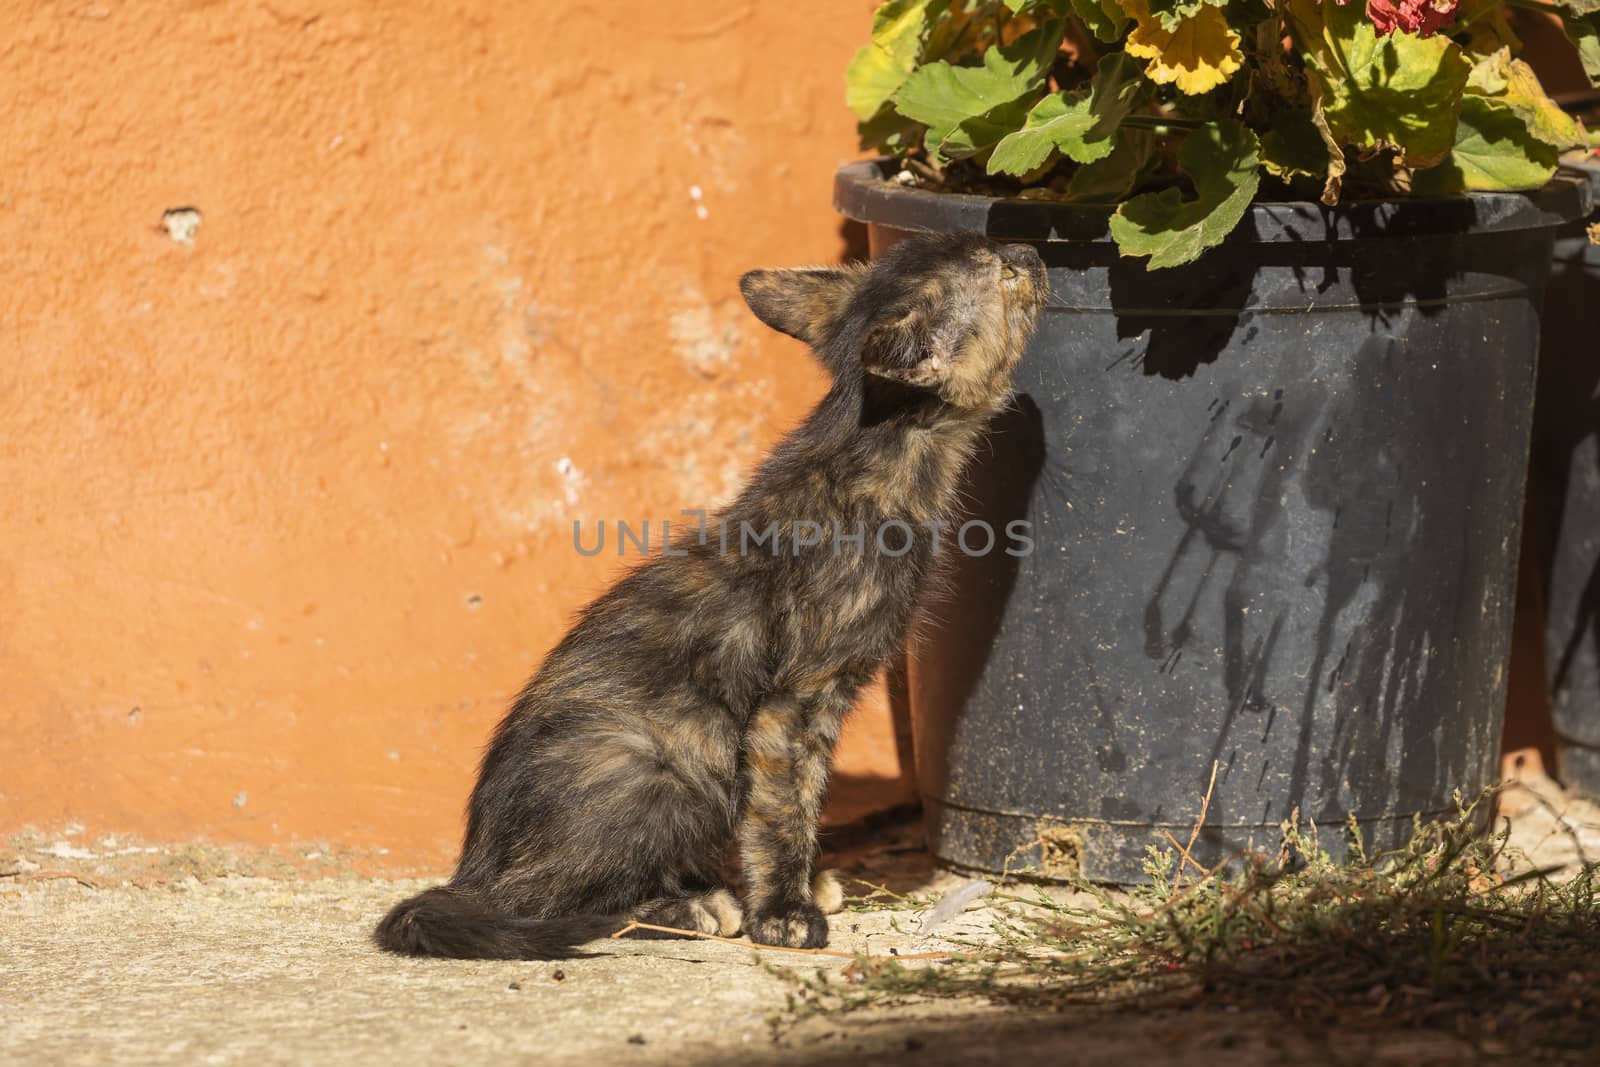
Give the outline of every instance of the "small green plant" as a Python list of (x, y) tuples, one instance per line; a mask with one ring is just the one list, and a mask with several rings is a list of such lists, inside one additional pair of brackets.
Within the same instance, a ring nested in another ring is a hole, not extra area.
[(898, 893), (884, 886), (858, 879), (846, 880), (865, 892), (858, 894), (846, 894), (844, 910), (851, 912), (868, 912), (889, 909), (925, 909), (936, 905), (937, 899), (921, 895)]
[[(914, 180), (934, 188), (1115, 206), (1109, 229), (1123, 255), (1147, 256), (1150, 270), (1190, 262), (1231, 233), (1253, 200), (1317, 198), (1331, 206), (1344, 197), (1440, 196), (1473, 191), (1537, 188), (1552, 176), (1562, 151), (1589, 144), (1585, 129), (1550, 100), (1525, 62), (1499, 0), (1057, 0), (888, 0), (875, 13), (871, 42), (857, 53), (847, 70), (847, 102), (859, 119), (862, 146), (897, 156)], [(1558, 14), (1591, 79), (1600, 87), (1600, 0), (1513, 0), (1515, 5)]]

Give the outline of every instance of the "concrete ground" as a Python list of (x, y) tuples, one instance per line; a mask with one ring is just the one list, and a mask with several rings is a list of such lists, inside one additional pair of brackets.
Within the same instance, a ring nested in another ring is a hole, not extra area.
[[(848, 962), (699, 941), (608, 942), (591, 947), (590, 957), (552, 963), (409, 960), (379, 954), (366, 939), (371, 926), (387, 905), (419, 884), (345, 878), (291, 883), (258, 878), (229, 877), (154, 888), (86, 888), (64, 878), (31, 884), (0, 897), (0, 1052), (9, 1064), (288, 1064), (533, 1063), (668, 1064), (882, 1062), (902, 1059), (920, 1064), (1013, 1062), (1030, 1050), (1060, 1061), (1173, 1063), (1225, 1048), (1230, 1062), (1299, 1062), (1312, 1050), (1304, 1040), (1285, 1040), (1271, 1027), (1237, 1016), (1207, 1019), (1188, 1012), (1131, 1018), (1127, 1013), (1029, 1014), (978, 1005), (933, 1004), (775, 1026), (795, 985), (773, 967), (839, 970)], [(890, 914), (842, 915), (833, 946), (879, 952), (931, 947), (889, 930)], [(1416, 1054), (1461, 1055), (1453, 1041), (1427, 1037), (1394, 1062), (1416, 1062)], [(970, 931), (983, 923), (978, 911), (962, 924)]]
[[(13, 1065), (182, 1063), (521, 1064), (915, 1063), (922, 1065), (1017, 1062), (1178, 1064), (1334, 1062), (1455, 1063), (1480, 1053), (1452, 1036), (1373, 1029), (1331, 1036), (1303, 1033), (1274, 1015), (1243, 1013), (1203, 1003), (1039, 1012), (975, 1003), (917, 1002), (835, 1016), (798, 1017), (788, 1010), (797, 984), (781, 970), (837, 975), (850, 961), (702, 941), (605, 941), (581, 958), (558, 962), (473, 962), (399, 959), (376, 952), (367, 934), (389, 904), (425, 883), (349, 876), (286, 879), (237, 874), (251, 865), (217, 852), (140, 851), (136, 845), (29, 838), (0, 850), (0, 1062)], [(881, 954), (949, 948), (944, 936), (983, 938), (993, 914), (978, 907), (921, 939), (916, 910), (835, 915), (832, 948)], [(849, 863), (869, 876), (936, 897), (964, 881), (932, 870), (923, 852), (891, 836)], [(1580, 843), (1542, 803), (1531, 803), (1527, 844)]]

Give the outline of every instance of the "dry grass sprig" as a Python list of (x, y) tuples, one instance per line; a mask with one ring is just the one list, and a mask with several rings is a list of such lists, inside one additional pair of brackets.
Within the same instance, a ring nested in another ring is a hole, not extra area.
[[(615, 940), (637, 930), (641, 930), (688, 938), (713, 941), (761, 951), (778, 951), (856, 960), (870, 958), (868, 954), (820, 948), (800, 948), (766, 944), (721, 936), (688, 929), (665, 926), (637, 921), (631, 921), (625, 926), (609, 936)], [(953, 958), (948, 952), (930, 952), (926, 953), (902, 954), (891, 958), (916, 960)]]
[(1415, 825), (1409, 844), (1391, 853), (1368, 856), (1352, 821), (1347, 859), (1334, 860), (1322, 849), (1315, 827), (1302, 832), (1297, 818), (1284, 823), (1282, 845), (1271, 855), (1245, 851), (1207, 869), (1192, 856), (1215, 783), (1214, 774), (1188, 845), (1175, 836), (1148, 851), (1146, 883), (1127, 898), (1088, 886), (1094, 905), (1062, 903), (1041, 891), (1001, 891), (990, 899), (1004, 911), (984, 947), (932, 967), (880, 959), (850, 975), (850, 982), (799, 979), (805, 1010), (834, 1011), (916, 997), (969, 997), (1058, 1008), (1074, 1004), (1146, 1006), (1154, 996), (1178, 1003), (1280, 1013), (1300, 1027), (1332, 1031), (1373, 1021), (1557, 1051), (1593, 1049), (1600, 1040), (1600, 865), (1564, 872), (1533, 868), (1508, 850), (1504, 832), (1487, 833), (1479, 813), (1491, 798), (1462, 806), (1451, 820)]

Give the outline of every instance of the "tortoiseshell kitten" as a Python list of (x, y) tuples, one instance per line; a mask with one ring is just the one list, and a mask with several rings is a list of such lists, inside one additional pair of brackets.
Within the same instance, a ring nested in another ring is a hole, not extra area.
[[(904, 642), (934, 562), (933, 525), (952, 513), (958, 477), (991, 416), (1009, 397), (1011, 375), (1046, 299), (1046, 273), (1034, 249), (967, 236), (920, 236), (898, 244), (870, 266), (750, 272), (740, 282), (746, 302), (761, 321), (812, 346), (834, 376), (832, 387), (803, 423), (773, 450), (739, 498), (706, 524), (634, 570), (587, 608), (516, 700), (487, 750), (471, 800), (462, 857), (452, 881), (398, 904), (375, 930), (379, 946), (398, 953), (465, 958), (555, 958), (634, 919), (730, 936), (743, 928), (757, 943), (821, 947), (842, 897), (829, 872), (813, 880), (819, 818), (839, 728), (860, 689)], [(745, 888), (743, 910), (717, 881), (733, 841), (739, 845)]]

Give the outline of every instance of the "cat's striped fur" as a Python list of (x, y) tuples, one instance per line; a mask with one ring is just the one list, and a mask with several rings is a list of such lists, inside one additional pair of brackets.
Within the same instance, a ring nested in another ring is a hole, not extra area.
[[(743, 929), (757, 942), (812, 948), (827, 941), (826, 911), (840, 903), (836, 882), (813, 875), (819, 818), (840, 725), (862, 687), (903, 643), (934, 564), (930, 521), (950, 515), (960, 473), (991, 415), (1009, 396), (1011, 372), (1032, 332), (1047, 290), (1042, 264), (1033, 249), (962, 236), (926, 236), (903, 241), (870, 266), (751, 272), (740, 283), (747, 302), (763, 323), (808, 342), (833, 374), (832, 387), (803, 423), (776, 446), (738, 498), (711, 521), (704, 538), (692, 531), (627, 575), (587, 608), (522, 692), (494, 735), (472, 795), (462, 856), (452, 881), (398, 904), (376, 929), (377, 943), (394, 952), (455, 957), (551, 958), (634, 918), (727, 935)], [(743, 909), (720, 883), (720, 870), (734, 842), (743, 867)], [(738, 535), (777, 528), (777, 551)]]

